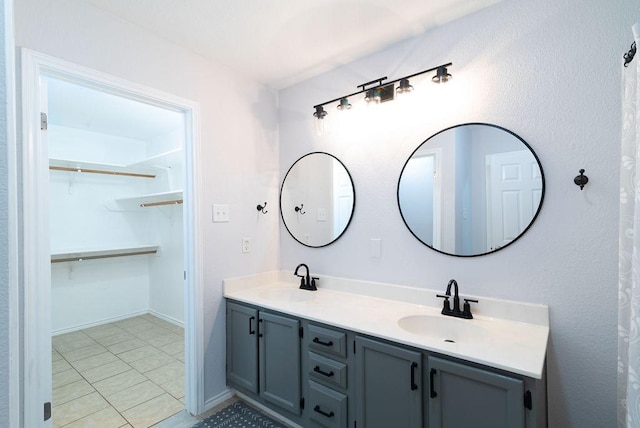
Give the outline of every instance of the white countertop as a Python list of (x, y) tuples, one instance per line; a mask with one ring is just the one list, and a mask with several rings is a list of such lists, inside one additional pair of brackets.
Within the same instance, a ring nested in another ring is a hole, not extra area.
[[(270, 272), (263, 274), (224, 280), (224, 297), (344, 329), (443, 354), (538, 379), (543, 376), (549, 329), (547, 306), (508, 301), (464, 294), (464, 284), (460, 284), (461, 307), (463, 297), (479, 299), (479, 304), (472, 304), (473, 320), (467, 320), (441, 315), (442, 301), (434, 295), (444, 293), (444, 288), (440, 291), (415, 288), (404, 286), (321, 276), (317, 291), (298, 290), (299, 280), (289, 272)], [(399, 322), (403, 317), (425, 315), (435, 317), (416, 320), (412, 325), (422, 327), (420, 323), (427, 322), (453, 328), (446, 332), (439, 329), (437, 334), (419, 334), (410, 332), (400, 326)]]

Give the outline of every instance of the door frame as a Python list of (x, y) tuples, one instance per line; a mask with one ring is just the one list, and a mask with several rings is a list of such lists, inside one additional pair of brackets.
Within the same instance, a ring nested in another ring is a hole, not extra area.
[[(203, 302), (203, 242), (200, 234), (195, 232), (202, 230), (201, 202), (202, 186), (200, 156), (200, 108), (198, 103), (169, 94), (101, 72), (23, 48), (20, 53), (21, 64), (22, 136), (22, 189), (23, 293), (22, 300), (23, 374), (24, 426), (42, 426), (43, 403), (51, 402), (51, 354), (50, 249), (48, 195), (48, 146), (40, 130), (40, 114), (43, 110), (41, 80), (46, 76), (78, 83), (92, 88), (185, 114), (185, 148), (184, 225), (185, 291), (184, 295), (185, 359), (185, 407), (188, 412), (195, 415), (204, 412), (204, 380), (202, 375), (204, 363)], [(51, 419), (43, 425), (51, 426)]]

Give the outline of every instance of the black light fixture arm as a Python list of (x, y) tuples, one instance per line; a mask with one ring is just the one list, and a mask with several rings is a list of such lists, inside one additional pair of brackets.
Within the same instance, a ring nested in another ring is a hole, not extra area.
[(372, 84), (377, 83), (376, 87), (378, 86), (382, 86), (384, 80), (388, 79), (388, 77), (387, 76), (376, 79), (369, 82), (358, 85), (357, 87), (362, 89), (362, 91), (366, 91), (367, 88), (366, 87)]
[[(436, 71), (441, 68), (453, 66), (451, 62), (445, 64), (439, 65), (407, 76), (383, 83), (387, 78), (386, 76), (381, 78), (376, 79), (371, 81), (357, 86), (360, 90), (356, 92), (333, 99), (313, 106), (314, 109), (339, 101), (344, 98), (348, 98), (366, 92), (367, 90), (389, 85), (397, 83), (404, 79), (409, 79), (425, 73)], [(374, 83), (378, 83), (375, 86), (367, 88), (367, 86), (374, 84)]]

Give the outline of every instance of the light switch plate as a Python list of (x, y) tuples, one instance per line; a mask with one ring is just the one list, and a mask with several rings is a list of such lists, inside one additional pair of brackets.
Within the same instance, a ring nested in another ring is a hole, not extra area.
[(370, 257), (373, 258), (380, 258), (381, 256), (381, 239), (379, 238), (373, 238), (371, 239), (370, 240), (369, 249)]
[(214, 204), (213, 207), (213, 221), (214, 223), (219, 222), (229, 222), (229, 206), (226, 204)]

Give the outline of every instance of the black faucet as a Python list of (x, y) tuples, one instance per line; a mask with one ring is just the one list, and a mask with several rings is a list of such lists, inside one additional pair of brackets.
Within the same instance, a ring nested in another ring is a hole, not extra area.
[[(317, 290), (316, 284), (316, 280), (320, 279), (317, 277), (310, 277), (308, 265), (304, 264), (299, 264), (295, 270), (294, 275), (300, 277), (301, 279), (299, 288), (303, 290), (313, 291)], [(303, 266), (306, 270), (306, 275), (302, 275), (298, 274), (298, 270)]]
[[(458, 292), (459, 291), (457, 282), (455, 279), (451, 279), (448, 284), (445, 295), (438, 294), (437, 297), (444, 298), (443, 307), (441, 314), (451, 316), (467, 319), (473, 319), (470, 308), (470, 303), (478, 303), (478, 300), (468, 299), (464, 299), (463, 311), (460, 310), (460, 300)], [(451, 309), (449, 299), (451, 296), (451, 286), (454, 285), (453, 309)]]

